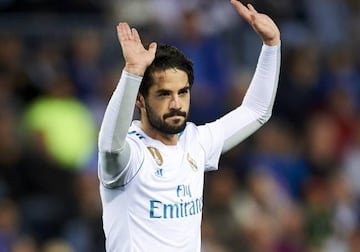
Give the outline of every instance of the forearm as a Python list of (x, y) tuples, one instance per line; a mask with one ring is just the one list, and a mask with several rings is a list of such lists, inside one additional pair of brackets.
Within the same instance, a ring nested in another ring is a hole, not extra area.
[(123, 71), (119, 82), (112, 96), (106, 109), (100, 130), (98, 143), (99, 153), (99, 169), (98, 173), (103, 185), (110, 188), (115, 187), (124, 183), (125, 176), (122, 175), (130, 156), (130, 151), (129, 146), (126, 141), (126, 136), (132, 120), (137, 93), (141, 82), (141, 77), (136, 76)]
[(119, 82), (112, 96), (106, 109), (100, 130), (98, 144), (99, 152), (117, 152), (121, 151), (125, 144), (125, 139), (130, 125), (132, 121), (136, 98), (141, 81), (141, 77), (129, 73), (125, 71), (123, 71)]
[(271, 114), (277, 89), (279, 76), (281, 55), (280, 54), (280, 45), (276, 46), (271, 46), (263, 45), (259, 58), (255, 73), (248, 89), (245, 95), (242, 105), (246, 107), (252, 111), (257, 114), (257, 120), (262, 124), (266, 122), (270, 118)]
[(252, 80), (244, 98), (242, 105), (220, 119), (222, 122), (224, 129), (225, 145), (224, 143), (223, 152), (228, 150), (245, 139), (263, 125), (271, 116), (273, 106), (277, 89), (280, 67), (280, 62), (281, 56), (280, 52), (281, 46), (280, 45), (268, 47), (267, 45), (263, 45), (255, 72)]

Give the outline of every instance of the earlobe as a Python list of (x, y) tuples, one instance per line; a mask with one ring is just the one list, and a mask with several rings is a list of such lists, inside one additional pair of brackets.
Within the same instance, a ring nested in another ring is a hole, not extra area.
[(140, 94), (138, 94), (137, 97), (136, 102), (136, 106), (140, 109), (144, 107), (144, 99), (142, 95)]

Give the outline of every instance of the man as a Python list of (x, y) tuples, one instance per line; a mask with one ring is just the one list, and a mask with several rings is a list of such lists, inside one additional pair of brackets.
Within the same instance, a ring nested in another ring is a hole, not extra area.
[[(204, 172), (217, 169), (220, 155), (242, 141), (267, 121), (270, 117), (277, 87), (280, 63), (280, 33), (277, 27), (269, 17), (256, 11), (252, 5), (245, 6), (236, 0), (230, 0), (236, 10), (254, 29), (262, 39), (263, 45), (255, 74), (241, 106), (214, 122), (199, 126), (186, 121), (189, 111), (191, 86), (194, 79), (191, 61), (175, 48), (170, 46), (159, 46), (155, 43), (150, 43), (148, 50), (144, 48), (136, 29), (129, 27), (127, 23), (119, 23), (117, 30), (125, 62), (121, 78), (110, 100), (105, 113), (99, 136), (99, 166), (100, 190), (103, 207), (103, 219), (107, 251), (117, 252), (124, 251), (174, 251), (199, 252), (201, 248), (201, 219), (203, 203), (203, 188)], [(135, 104), (140, 111), (140, 121), (131, 121)]]

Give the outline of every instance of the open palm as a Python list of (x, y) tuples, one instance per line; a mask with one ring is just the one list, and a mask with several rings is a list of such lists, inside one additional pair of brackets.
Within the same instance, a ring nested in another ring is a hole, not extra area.
[(142, 76), (144, 73), (147, 67), (151, 64), (155, 57), (156, 49), (156, 43), (150, 43), (149, 49), (145, 49), (141, 41), (139, 34), (135, 28), (130, 28), (127, 23), (119, 23), (117, 26), (117, 32), (119, 41), (121, 45), (122, 50), (125, 61), (125, 70), (131, 73)]
[(250, 4), (244, 5), (240, 2), (236, 0), (231, 0), (231, 2), (234, 6), (237, 11), (253, 28), (260, 36), (265, 44), (272, 46), (273, 45), (277, 45), (280, 41), (280, 33), (278, 28), (271, 18), (265, 14), (260, 13), (256, 11), (254, 7)]

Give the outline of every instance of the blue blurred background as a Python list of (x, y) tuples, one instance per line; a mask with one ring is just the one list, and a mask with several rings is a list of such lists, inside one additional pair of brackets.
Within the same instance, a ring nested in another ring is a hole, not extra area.
[[(66, 0), (58, 1), (36, 0), (0, 0), (0, 252), (103, 252), (104, 246), (97, 175), (97, 134), (106, 105), (120, 77), (123, 63), (115, 28), (118, 21), (126, 21), (139, 30), (144, 45), (154, 41), (175, 45), (186, 53), (195, 63), (195, 84), (192, 91), (191, 120), (199, 124), (215, 119), (234, 108), (240, 103), (254, 71), (261, 46), (259, 38), (237, 14), (227, 0)], [(203, 252), (301, 252), (360, 252), (360, 46), (360, 0), (249, 0), (258, 10), (271, 16), (279, 26), (282, 34), (282, 64), (279, 86), (272, 119), (255, 134), (221, 158), (220, 171), (206, 175), (203, 227)]]

